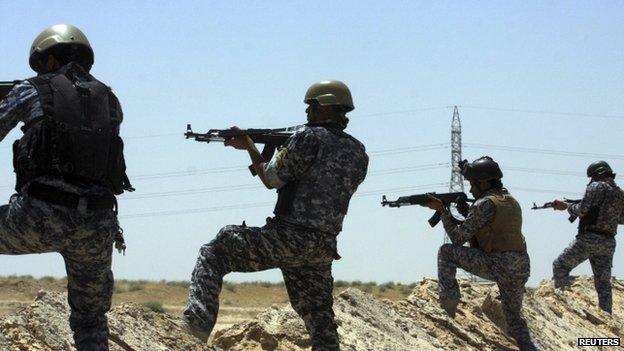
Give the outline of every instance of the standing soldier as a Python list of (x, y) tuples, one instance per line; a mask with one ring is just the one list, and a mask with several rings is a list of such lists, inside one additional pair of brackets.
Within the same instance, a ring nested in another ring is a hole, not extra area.
[[(460, 291), (455, 275), (458, 267), (477, 276), (497, 282), (509, 331), (516, 341), (521, 350), (538, 350), (531, 339), (527, 324), (521, 312), (524, 288), (530, 274), (530, 264), (524, 237), (521, 231), (522, 221), (521, 207), (503, 186), (501, 179), (503, 175), (497, 163), (490, 157), (484, 156), (471, 163), (465, 161), (461, 162), (463, 176), (470, 181), (470, 191), (477, 201), (469, 208), (465, 221), (459, 225), (441, 201), (433, 196), (427, 206), (441, 213), (441, 220), (453, 244), (443, 244), (438, 253), (439, 296), (441, 305), (450, 316), (454, 317), (460, 298)], [(461, 246), (470, 241), (471, 247)]]
[(339, 350), (339, 340), (333, 310), (331, 265), (333, 260), (339, 258), (336, 249), (336, 238), (341, 230), (351, 197), (366, 175), (368, 160), (364, 146), (356, 139), (343, 131), (349, 122), (346, 113), (354, 109), (351, 95), (347, 86), (339, 81), (321, 81), (311, 85), (305, 96), (307, 119), (306, 127), (291, 136), (272, 160), (264, 160), (249, 136), (230, 139), (225, 144), (248, 152), (259, 178), (266, 187), (278, 189), (278, 198), (274, 211), (275, 216), (262, 227), (230, 225), (223, 228), (211, 242), (201, 247), (192, 277), (188, 305), (182, 317), (193, 334), (206, 341), (215, 324), (219, 306), (218, 298), (222, 285), (223, 276), (231, 272), (250, 272), (276, 268), (281, 269), (292, 307), (302, 317), (311, 339), (313, 350)]
[(607, 162), (603, 161), (597, 161), (588, 166), (587, 175), (591, 180), (586, 189), (584, 197), (580, 203), (574, 204), (569, 204), (563, 200), (553, 200), (553, 206), (555, 210), (567, 210), (572, 217), (580, 217), (577, 237), (553, 263), (553, 280), (556, 288), (563, 289), (570, 284), (569, 272), (588, 258), (594, 274), (594, 281), (600, 308), (608, 313), (612, 314), (611, 268), (616, 245), (615, 237), (618, 224), (624, 224), (624, 193), (614, 182), (615, 175)]
[(39, 75), (18, 83), (0, 103), (0, 140), (21, 121), (24, 136), (13, 144), (17, 194), (12, 197), (9, 204), (0, 207), (0, 254), (19, 254), (59, 252), (65, 260), (68, 283), (68, 301), (71, 308), (70, 323), (77, 350), (108, 350), (108, 326), (105, 314), (110, 308), (113, 288), (113, 275), (111, 271), (111, 256), (113, 244), (120, 250), (125, 248), (117, 220), (115, 195), (132, 189), (125, 172), (122, 140), (118, 137), (122, 114), (118, 100), (109, 88), (88, 73), (94, 61), (93, 52), (85, 35), (77, 28), (71, 25), (60, 24), (48, 28), (35, 39), (30, 51), (30, 65)]

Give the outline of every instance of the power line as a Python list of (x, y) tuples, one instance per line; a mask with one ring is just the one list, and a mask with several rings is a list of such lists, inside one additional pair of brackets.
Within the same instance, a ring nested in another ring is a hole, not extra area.
[(361, 114), (356, 114), (350, 117), (362, 118), (371, 117), (385, 116), (392, 115), (406, 114), (408, 113), (423, 112), (437, 110), (448, 109), (448, 106), (439, 106), (437, 107), (429, 107), (412, 109), (393, 111), (383, 112), (379, 113)]
[(175, 133), (155, 134), (136, 135), (134, 136), (124, 136), (123, 139), (137, 139), (156, 138), (165, 137), (176, 136), (181, 137), (185, 134), (182, 132), (178, 132), (180, 133)]
[(142, 199), (163, 197), (178, 196), (193, 195), (197, 194), (217, 192), (232, 191), (255, 189), (260, 189), (263, 187), (260, 185), (255, 183), (253, 184), (246, 184), (230, 186), (225, 186), (206, 188), (198, 188), (163, 192), (149, 193), (126, 197), (124, 200), (133, 200)]
[[(128, 219), (160, 216), (167, 216), (187, 214), (191, 214), (222, 211), (227, 210), (244, 209), (258, 207), (266, 207), (274, 205), (274, 202), (258, 202), (254, 203), (250, 203), (231, 205), (225, 205), (201, 208), (178, 210), (171, 210), (147, 212), (134, 214), (120, 215), (119, 218), (124, 219)], [(435, 187), (447, 186), (448, 182), (443, 183), (437, 183), (406, 187), (382, 189), (360, 193), (356, 193), (353, 197), (363, 197), (400, 192), (405, 191), (421, 189), (432, 189)]]
[(515, 171), (528, 173), (532, 173), (552, 175), (571, 176), (582, 177), (586, 177), (585, 173), (580, 172), (557, 170), (541, 169), (535, 168), (513, 167), (509, 167), (505, 166), (504, 169), (506, 171)]
[(434, 163), (432, 164), (424, 165), (409, 167), (405, 167), (389, 169), (369, 172), (366, 177), (376, 176), (396, 174), (413, 172), (420, 171), (445, 168), (450, 167), (450, 163)]
[(138, 180), (155, 179), (175, 177), (186, 176), (205, 175), (203, 174), (221, 173), (238, 172), (241, 170), (246, 168), (248, 166), (242, 165), (237, 166), (221, 167), (216, 168), (195, 170), (179, 171), (168, 172), (158, 173), (152, 173), (132, 176), (132, 180)]
[(577, 196), (583, 196), (583, 193), (577, 192), (560, 190), (546, 189), (533, 188), (515, 187), (509, 187), (514, 191), (518, 191), (533, 192), (537, 193), (556, 194), (557, 196), (561, 196), (563, 194), (571, 194)]
[(507, 146), (486, 144), (470, 143), (465, 143), (464, 146), (469, 148), (493, 150), (499, 150), (506, 151), (527, 153), (546, 154), (562, 156), (573, 157), (598, 158), (615, 159), (624, 160), (624, 155), (614, 154), (587, 153), (567, 151), (563, 150), (545, 149), (531, 148)]
[(369, 153), (369, 157), (373, 157), (391, 155), (406, 153), (416, 152), (437, 150), (442, 149), (449, 149), (449, 145), (442, 143), (437, 144), (433, 144), (417, 146), (396, 148), (383, 150), (373, 151)]
[[(248, 184), (235, 185), (204, 188), (196, 188), (180, 190), (161, 192), (149, 193), (133, 195), (123, 198), (123, 200), (132, 200), (152, 198), (178, 196), (192, 195), (199, 194), (217, 192), (232, 191), (256, 189), (264, 189), (264, 187), (258, 183), (252, 183)], [(399, 173), (406, 173), (419, 171), (423, 171), (448, 167), (448, 163), (435, 163), (431, 164), (428, 164), (410, 167), (394, 168), (369, 172), (368, 176), (374, 176), (387, 175)]]
[[(274, 205), (273, 201), (269, 202), (263, 202), (249, 203), (230, 205), (224, 205), (209, 207), (189, 209), (156, 211), (123, 215), (118, 216), (122, 219), (129, 219), (162, 216), (167, 216), (213, 212), (262, 207), (268, 207)], [(425, 189), (429, 191), (433, 191), (437, 188), (449, 186), (450, 182), (443, 182), (441, 183), (436, 183), (405, 187), (388, 188), (356, 193), (353, 197), (356, 198), (382, 195), (415, 190)], [(514, 191), (519, 191), (552, 194), (556, 196), (560, 196), (566, 194), (577, 196), (582, 196), (582, 193), (562, 190), (516, 187), (509, 187)]]
[(540, 110), (518, 109), (506, 108), (495, 107), (479, 106), (471, 106), (461, 105), (462, 108), (493, 111), (503, 112), (524, 113), (534, 114), (551, 115), (555, 115), (575, 117), (605, 118), (606, 119), (624, 119), (624, 116), (618, 115), (596, 114), (565, 112), (554, 111)]

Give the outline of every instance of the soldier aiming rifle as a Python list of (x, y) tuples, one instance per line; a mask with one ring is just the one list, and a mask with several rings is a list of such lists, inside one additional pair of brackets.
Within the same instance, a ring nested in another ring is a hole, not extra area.
[[(502, 185), (503, 174), (498, 165), (491, 157), (484, 156), (471, 163), (464, 160), (460, 164), (464, 178), (470, 181), (470, 192), (476, 200), (467, 213), (465, 221), (459, 223), (453, 218), (444, 202), (433, 194), (428, 195), (430, 200), (423, 205), (440, 212), (445, 230), (453, 243), (441, 245), (438, 254), (438, 264), (439, 296), (441, 307), (453, 318), (460, 300), (460, 290), (455, 275), (458, 268), (497, 283), (502, 301), (502, 305), (509, 331), (516, 341), (521, 351), (533, 351), (538, 349), (531, 338), (526, 322), (521, 311), (524, 288), (530, 274), (530, 266), (524, 237), (521, 230), (522, 216), (519, 204)], [(469, 241), (472, 247), (462, 246)]]
[(611, 272), (616, 243), (615, 237), (618, 224), (624, 224), (624, 192), (617, 185), (614, 180), (616, 175), (606, 161), (598, 161), (589, 165), (587, 169), (587, 177), (592, 178), (587, 186), (585, 194), (582, 200), (575, 203), (565, 200), (553, 200), (552, 207), (556, 210), (562, 211), (567, 210), (571, 217), (579, 217), (578, 233), (575, 239), (553, 263), (553, 277), (555, 288), (564, 289), (569, 286), (571, 282), (570, 271), (587, 259), (589, 259), (594, 276), (595, 287), (598, 295), (599, 307), (607, 313), (612, 313), (612, 297)]
[[(310, 337), (313, 351), (336, 351), (340, 349), (336, 323), (334, 319), (332, 290), (334, 285), (331, 270), (333, 260), (338, 258), (336, 238), (341, 230), (351, 197), (367, 173), (368, 159), (363, 144), (345, 131), (348, 121), (346, 113), (354, 109), (351, 93), (346, 85), (339, 81), (320, 81), (309, 87), (304, 99), (308, 123), (294, 134), (289, 130), (242, 130), (238, 129), (210, 131), (204, 135), (198, 135), (189, 130), (186, 137), (194, 137), (199, 141), (224, 141), (225, 145), (248, 152), (255, 172), (268, 189), (278, 189), (278, 197), (273, 216), (261, 227), (232, 225), (222, 228), (212, 241), (201, 247), (192, 277), (189, 295), (189, 302), (182, 318), (184, 325), (198, 338), (206, 340), (214, 327), (219, 307), (219, 294), (224, 276), (231, 272), (249, 272), (277, 268), (281, 269), (291, 305), (303, 320)], [(265, 140), (265, 149), (283, 145), (279, 152), (271, 158), (263, 156), (255, 147), (255, 142), (261, 142)]]
[[(235, 128), (227, 129), (211, 129), (206, 133), (194, 133), (192, 129), (191, 124), (187, 124), (187, 129), (185, 133), (186, 140), (192, 138), (199, 142), (226, 142), (234, 138), (249, 136), (254, 143), (265, 144), (261, 155), (264, 160), (270, 160), (278, 149), (297, 131), (305, 127), (304, 125), (275, 129), (239, 129)], [(256, 172), (252, 164), (249, 168), (254, 177)]]
[[(394, 201), (388, 201), (385, 195), (382, 196), (382, 201), (381, 203), (382, 207), (388, 206), (389, 207), (399, 207), (413, 205), (425, 205), (433, 200), (430, 198), (433, 196), (441, 201), (447, 209), (452, 203), (455, 203), (460, 214), (466, 216), (468, 208), (467, 202), (471, 203), (475, 201), (474, 199), (468, 199), (466, 194), (462, 192), (446, 193), (434, 193), (427, 193), (400, 197)], [(432, 217), (428, 221), (431, 227), (435, 227), (439, 222), (441, 218), (441, 211), (436, 211)]]

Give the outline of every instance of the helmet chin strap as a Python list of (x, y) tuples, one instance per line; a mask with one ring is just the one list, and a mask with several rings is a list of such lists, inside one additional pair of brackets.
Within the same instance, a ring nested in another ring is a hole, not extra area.
[(492, 187), (491, 185), (488, 187), (484, 189), (481, 185), (481, 181), (477, 181), (479, 182), (476, 185), (476, 187), (479, 191), (479, 198), (482, 197), (482, 196), (486, 191), (491, 189)]

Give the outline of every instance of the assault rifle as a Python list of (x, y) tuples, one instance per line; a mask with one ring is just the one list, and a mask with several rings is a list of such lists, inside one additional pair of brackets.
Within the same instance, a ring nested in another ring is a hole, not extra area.
[[(533, 207), (530, 209), (535, 210), (553, 208), (553, 202), (547, 202), (540, 206), (539, 206), (535, 203), (533, 203)], [(582, 200), (579, 199), (575, 200), (568, 199), (564, 198), (564, 201), (569, 204), (576, 204), (581, 202)], [(570, 223), (572, 223), (576, 220), (577, 216), (571, 215), (570, 215), (568, 219)]]
[(0, 81), (0, 100), (4, 99), (4, 98), (12, 89), (14, 85), (20, 82), (21, 81)]
[[(235, 137), (247, 135), (252, 139), (254, 143), (264, 144), (261, 154), (265, 161), (270, 161), (276, 150), (283, 145), (290, 136), (303, 127), (302, 125), (284, 128), (272, 129), (243, 129), (239, 130), (227, 129), (211, 129), (206, 133), (194, 133), (191, 127), (191, 124), (187, 124), (187, 129), (185, 135), (186, 139), (192, 138), (199, 142), (223, 142)], [(256, 176), (253, 166), (249, 166), (252, 175)]]
[[(467, 198), (466, 194), (462, 192), (446, 193), (427, 193), (400, 197), (394, 201), (388, 201), (385, 195), (383, 195), (381, 204), (382, 206), (397, 207), (412, 205), (425, 205), (431, 201), (428, 195), (434, 196), (442, 201), (445, 206), (455, 203), (459, 206), (466, 206), (468, 202), (473, 202), (476, 200)], [(432, 217), (428, 221), (431, 227), (435, 227), (439, 222), (441, 218), (441, 213), (436, 211)]]

